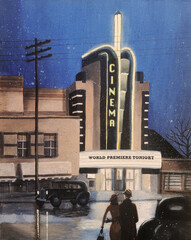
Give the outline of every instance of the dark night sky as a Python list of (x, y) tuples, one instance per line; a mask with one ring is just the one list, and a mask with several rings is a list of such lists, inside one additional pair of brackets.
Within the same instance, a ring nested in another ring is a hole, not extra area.
[(179, 119), (186, 119), (190, 117), (191, 107), (191, 73), (190, 69), (191, 65), (191, 0), (185, 0), (97, 0), (0, 0), (1, 7), (0, 12), (0, 63), (0, 74), (24, 75), (24, 87), (34, 87), (34, 63), (25, 63), (25, 51), (24, 47), (33, 43), (35, 37), (41, 40), (52, 39), (52, 48), (51, 52), (54, 56), (39, 63), (40, 77), (40, 81), (39, 86), (49, 88), (65, 88), (75, 81), (75, 74), (81, 70), (81, 56), (89, 50), (103, 44), (113, 44), (113, 15), (118, 10), (123, 13), (123, 46), (129, 46), (133, 49), (136, 56), (137, 64), (137, 71), (144, 71), (145, 81), (150, 81), (149, 128), (154, 129), (164, 137)]

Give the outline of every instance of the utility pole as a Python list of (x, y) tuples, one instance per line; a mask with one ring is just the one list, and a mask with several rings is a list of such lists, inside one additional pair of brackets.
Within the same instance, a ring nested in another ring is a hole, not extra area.
[(51, 40), (47, 40), (39, 43), (37, 38), (35, 38), (35, 43), (34, 45), (26, 46), (25, 49), (27, 50), (32, 48), (33, 50), (34, 48), (34, 52), (27, 53), (26, 56), (26, 57), (30, 56), (34, 56), (34, 58), (26, 60), (29, 62), (35, 61), (35, 196), (37, 196), (39, 188), (38, 175), (38, 134), (38, 91), (39, 87), (38, 80), (39, 76), (38, 75), (38, 61), (52, 56), (52, 54), (45, 55), (41, 56), (39, 56), (39, 54), (45, 52), (52, 49), (50, 48), (52, 47), (48, 47), (44, 49), (38, 49), (38, 47), (42, 46), (51, 42)]

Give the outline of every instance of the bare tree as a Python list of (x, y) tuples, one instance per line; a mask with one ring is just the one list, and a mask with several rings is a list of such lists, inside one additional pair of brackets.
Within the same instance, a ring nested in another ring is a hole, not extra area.
[(190, 119), (186, 121), (184, 120), (179, 120), (177, 124), (174, 128), (175, 129), (171, 129), (169, 134), (167, 134), (167, 139), (176, 144), (177, 148), (182, 155), (187, 159), (191, 157), (191, 118), (188, 118)]

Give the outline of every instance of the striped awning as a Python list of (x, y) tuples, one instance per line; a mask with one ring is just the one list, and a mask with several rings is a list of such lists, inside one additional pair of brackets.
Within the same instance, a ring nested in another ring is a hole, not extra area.
[[(41, 179), (46, 179), (50, 178), (53, 179), (58, 178), (62, 178), (71, 177), (71, 162), (39, 162), (38, 167), (38, 178)], [(23, 180), (34, 180), (35, 178), (35, 164), (34, 162), (32, 163), (21, 163), (21, 167)]]
[(15, 167), (14, 163), (0, 163), (0, 179), (1, 183), (3, 181), (14, 181), (16, 180), (16, 176)]

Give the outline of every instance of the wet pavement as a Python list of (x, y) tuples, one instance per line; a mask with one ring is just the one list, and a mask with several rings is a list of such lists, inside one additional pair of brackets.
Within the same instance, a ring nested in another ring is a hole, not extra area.
[[(103, 214), (109, 202), (96, 202), (88, 204), (88, 206), (84, 207), (77, 206), (75, 207), (70, 203), (62, 203), (60, 208), (53, 208), (49, 203), (45, 204), (41, 210), (36, 209), (35, 204), (30, 202), (20, 203), (0, 203), (0, 239), (7, 240), (31, 240), (29, 239), (38, 240), (91, 240), (96, 239), (100, 229)], [(137, 206), (139, 217), (139, 221), (136, 228), (138, 228), (143, 221), (154, 216), (155, 209), (157, 204), (157, 200), (144, 200), (140, 201), (134, 201)], [(106, 222), (104, 229), (105, 239), (109, 240), (108, 233), (110, 224)]]

